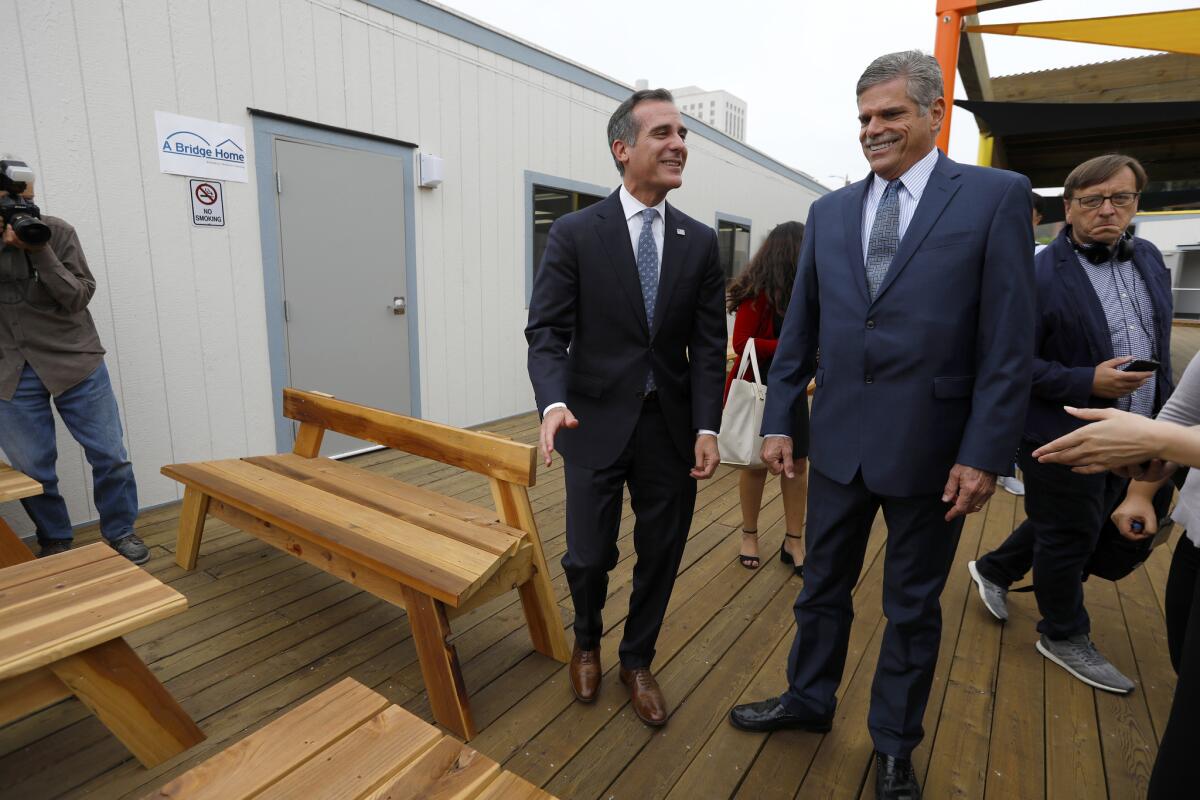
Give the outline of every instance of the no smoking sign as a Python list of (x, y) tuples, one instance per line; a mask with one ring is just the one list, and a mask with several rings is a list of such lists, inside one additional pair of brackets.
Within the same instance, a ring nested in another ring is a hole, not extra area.
[(225, 225), (223, 209), (223, 187), (221, 182), (213, 180), (190, 179), (189, 183), (192, 212), (192, 221), (195, 226), (216, 227), (221, 227)]

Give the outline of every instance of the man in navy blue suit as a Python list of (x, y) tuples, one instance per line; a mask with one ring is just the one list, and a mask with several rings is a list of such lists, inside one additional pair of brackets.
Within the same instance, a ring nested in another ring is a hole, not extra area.
[[(794, 606), (798, 628), (788, 662), (788, 689), (780, 696), (733, 708), (731, 722), (753, 732), (792, 728), (822, 732), (831, 728), (853, 617), (851, 593), (861, 571), (871, 524), (881, 508), (888, 526), (882, 598), (887, 622), (874, 680), (868, 724), (876, 752), (876, 794), (887, 799), (920, 797), (910, 755), (923, 737), (922, 721), (938, 655), (941, 627), (940, 599), (966, 514), (979, 511), (995, 489), (997, 475), (1010, 474), (1026, 411), (1032, 368), (1033, 308), (1031, 192), (1028, 180), (1013, 173), (956, 164), (933, 147), (945, 114), (942, 77), (936, 60), (915, 50), (881, 56), (868, 67), (857, 84), (861, 145), (873, 171), (866, 179), (816, 200), (810, 210), (796, 281), (771, 371), (763, 427), (763, 458), (774, 472), (801, 473), (811, 457), (805, 584)], [(802, 431), (792, 430), (793, 409), (805, 405), (805, 386), (816, 377), (808, 453)]]
[(1001, 622), (1007, 620), (1007, 588), (1031, 570), (1040, 614), (1038, 651), (1088, 685), (1119, 694), (1132, 693), (1135, 684), (1097, 651), (1092, 641), (1082, 585), (1083, 572), (1097, 544), (1105, 521), (1123, 494), (1129, 481), (1112, 473), (1079, 475), (1063, 464), (1039, 463), (1031, 454), (1039, 446), (1071, 432), (1085, 423), (1064, 411), (1064, 406), (1120, 409), (1150, 417), (1157, 413), (1171, 393), (1170, 335), (1173, 312), (1170, 275), (1157, 248), (1129, 231), (1147, 175), (1139, 162), (1130, 156), (1109, 153), (1079, 164), (1065, 180), (1063, 197), (1068, 225), (1050, 245), (1036, 256), (1038, 310), (1032, 395), (1019, 458), (1026, 480), (1026, 519), (999, 547), (967, 565), (986, 608)]
[(633, 537), (637, 556), (629, 612), (619, 650), (621, 681), (630, 689), (632, 709), (645, 724), (659, 727), (667, 722), (668, 708), (651, 670), (655, 646), (684, 549), (694, 509), (697, 480), (711, 477), (719, 461), (715, 434), (720, 425), (726, 342), (724, 286), (715, 231), (666, 203), (667, 193), (680, 186), (687, 158), (686, 131), (669, 91), (639, 90), (617, 108), (608, 124), (608, 143), (623, 184), (606, 199), (554, 222), (534, 286), (527, 327), (528, 367), (542, 419), (539, 443), (547, 466), (556, 447), (564, 457), (567, 551), (562, 561), (575, 608), (575, 646), (568, 674), (578, 701), (594, 702), (601, 684), (600, 645), (609, 572), (617, 563), (623, 489), (628, 486), (635, 522)]

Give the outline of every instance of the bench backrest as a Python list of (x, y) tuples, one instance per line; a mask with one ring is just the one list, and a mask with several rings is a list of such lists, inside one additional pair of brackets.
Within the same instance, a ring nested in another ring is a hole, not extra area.
[(454, 466), (502, 481), (528, 487), (534, 485), (536, 473), (536, 447), (503, 439), (489, 434), (461, 429), (345, 401), (320, 393), (284, 388), (284, 416), (302, 423), (293, 452), (314, 458), (319, 452), (323, 430), (330, 430)]

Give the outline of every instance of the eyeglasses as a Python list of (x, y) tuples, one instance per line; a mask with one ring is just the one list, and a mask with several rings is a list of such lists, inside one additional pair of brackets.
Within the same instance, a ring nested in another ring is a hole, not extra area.
[(1111, 201), (1112, 205), (1119, 208), (1128, 206), (1135, 202), (1139, 196), (1141, 192), (1123, 192), (1107, 196), (1101, 195), (1086, 195), (1073, 198), (1082, 207), (1086, 209), (1096, 209), (1103, 205), (1105, 200)]

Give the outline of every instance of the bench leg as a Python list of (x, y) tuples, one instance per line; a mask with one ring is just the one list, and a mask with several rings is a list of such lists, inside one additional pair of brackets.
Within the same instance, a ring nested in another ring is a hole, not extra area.
[(191, 570), (195, 568), (209, 505), (209, 496), (193, 486), (186, 486), (180, 516), (180, 525), (177, 540), (176, 564), (186, 570)]
[(50, 668), (57, 676), (147, 768), (151, 768), (201, 742), (206, 737), (123, 638), (118, 638), (55, 662)]
[(406, 608), (420, 665), (435, 719), (461, 739), (468, 740), (474, 737), (476, 732), (455, 648), (447, 643), (450, 632), (445, 606), (440, 602), (407, 587), (403, 587)]
[(534, 574), (530, 580), (518, 587), (527, 624), (535, 651), (564, 663), (570, 660), (572, 650), (568, 647), (553, 587), (549, 579), (549, 571), (526, 488), (512, 483), (491, 479), (492, 494), (497, 511), (506, 524), (524, 531), (533, 547)]
[(35, 560), (35, 556), (4, 520), (0, 518), (0, 567), (4, 567)]

